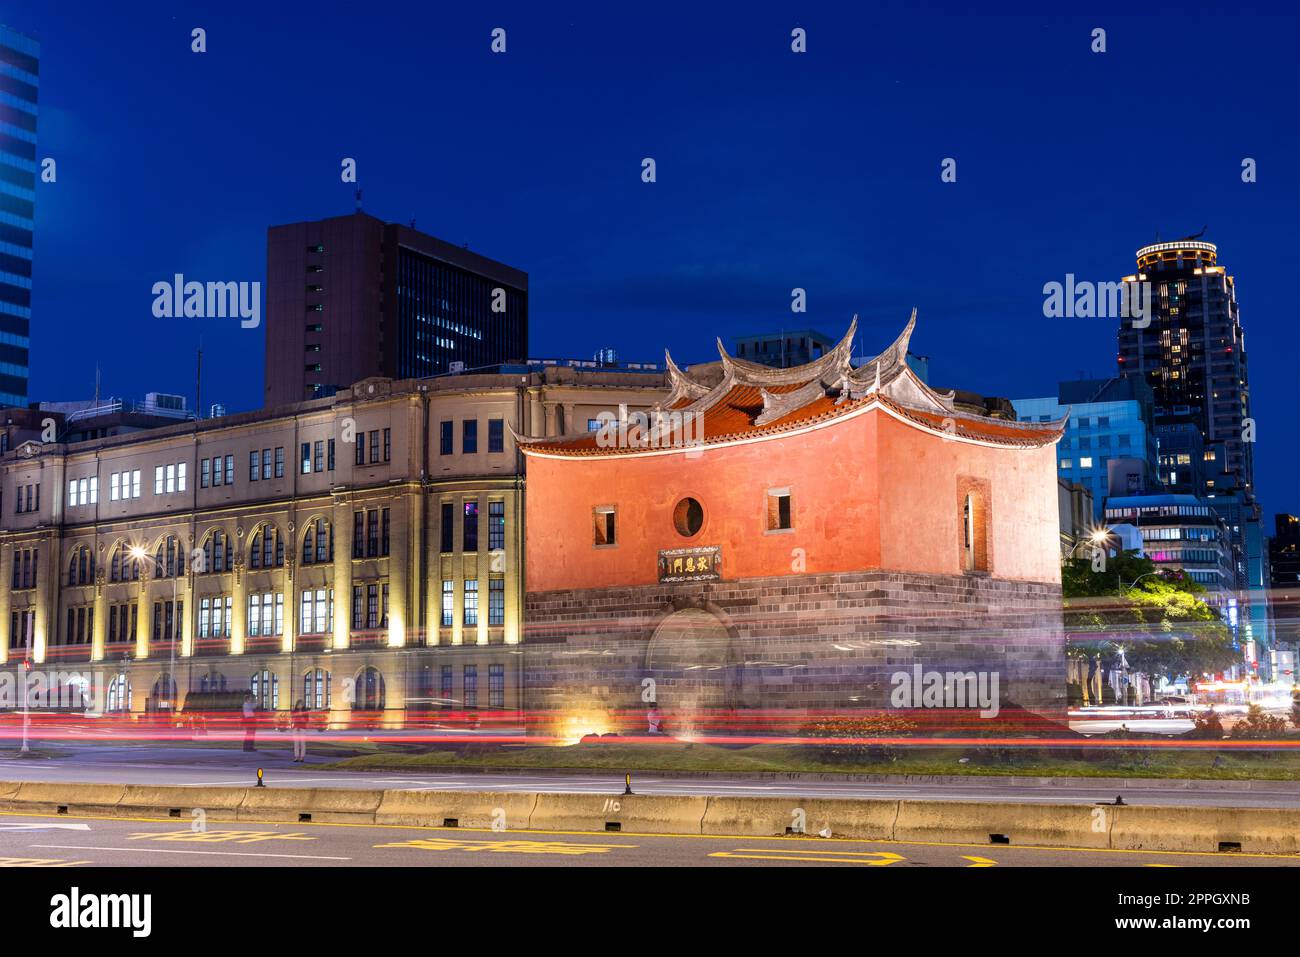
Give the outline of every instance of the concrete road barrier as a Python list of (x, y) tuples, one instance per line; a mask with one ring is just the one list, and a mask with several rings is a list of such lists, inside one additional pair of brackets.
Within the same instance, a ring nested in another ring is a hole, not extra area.
[(876, 840), (892, 840), (899, 802), (892, 800), (862, 800), (801, 797), (778, 798), (710, 797), (700, 833), (726, 835), (760, 835), (765, 836), (801, 833), (815, 835), (829, 831), (830, 836)]
[(506, 792), (443, 792), (390, 790), (382, 792), (382, 799), (376, 812), (376, 823), (403, 826), (454, 827), (476, 829), (527, 830), (538, 795), (530, 793)]
[(1100, 848), (1109, 848), (1109, 832), (1114, 820), (1107, 813), (1111, 808), (1102, 808), (1099, 815), (1090, 804), (1016, 804), (1003, 802), (899, 801), (899, 811), (894, 830), (894, 839), (900, 841), (960, 843), (995, 845), (1000, 844)]
[(539, 793), (531, 818), (531, 828), (539, 830), (562, 830), (592, 832), (623, 832), (669, 834), (700, 834), (710, 799), (704, 796), (690, 796), (623, 795), (614, 792), (608, 795), (588, 793)]
[(1124, 806), (1114, 809), (1115, 821), (1111, 836), (1112, 847), (1127, 849), (1214, 852), (1239, 851), (1245, 853), (1300, 854), (1300, 810), (1269, 808), (1231, 808)]
[(190, 787), (0, 781), (0, 811), (53, 814), (190, 820), (199, 808), (210, 821), (279, 821), (289, 823), (347, 823), (470, 829), (772, 836), (796, 833), (878, 841), (1149, 850), (1300, 854), (1300, 809), (1064, 804), (676, 795), (426, 791), (313, 788)]
[(30, 812), (81, 814), (93, 814), (111, 811), (120, 801), (125, 789), (124, 785), (102, 784), (89, 784), (70, 789), (65, 785), (36, 782), (23, 782), (17, 785), (16, 793), (4, 803), (15, 809)]

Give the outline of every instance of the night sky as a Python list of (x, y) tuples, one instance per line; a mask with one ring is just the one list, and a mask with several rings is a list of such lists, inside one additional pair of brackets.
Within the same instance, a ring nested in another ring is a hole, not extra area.
[[(1043, 318), (1043, 284), (1066, 276), (1110, 282), (1132, 272), (1138, 246), (1202, 230), (1237, 281), (1258, 430), (1257, 484), (1266, 513), (1299, 510), (1297, 253), (1300, 249), (1300, 19), (1206, 13), (1202, 4), (1141, 5), (1151, 14), (1087, 13), (954, 14), (921, 4), (755, 4), (552, 4), (340, 3), (72, 3), (47, 0), (7, 4), (0, 19), (42, 41), (38, 156), (57, 159), (58, 183), (37, 185), (31, 398), (89, 398), (99, 364), (103, 394), (139, 398), (148, 390), (193, 394), (194, 350), (203, 332), (204, 400), (242, 411), (261, 404), (263, 335), (232, 320), (154, 319), (151, 286), (179, 272), (199, 281), (264, 281), (267, 226), (351, 212), (354, 186), (340, 182), (340, 160), (355, 157), (366, 211), (472, 248), (530, 273), (532, 355), (585, 357), (608, 345), (624, 359), (714, 359), (713, 337), (811, 326), (837, 338), (858, 312), (864, 350), (884, 348), (918, 307), (914, 351), (931, 356), (931, 382), (1014, 398), (1054, 394), (1058, 379), (1114, 374), (1116, 342), (1113, 320)], [(807, 289), (808, 315), (790, 313), (791, 288)], [(206, 28), (208, 53), (191, 53), (191, 28)], [(492, 28), (507, 29), (507, 53), (489, 52)], [(790, 52), (793, 27), (807, 29), (808, 53)], [(1241, 182), (1242, 158), (1258, 160), (1258, 183)], [(1090, 52), (1092, 28), (1107, 29), (1107, 53)], [(939, 181), (943, 158), (957, 159), (957, 183)], [(642, 158), (656, 159), (658, 182), (641, 182)]]

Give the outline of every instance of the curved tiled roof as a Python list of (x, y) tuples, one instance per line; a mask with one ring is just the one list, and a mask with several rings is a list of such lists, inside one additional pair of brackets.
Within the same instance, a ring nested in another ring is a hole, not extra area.
[(871, 361), (853, 369), (849, 360), (856, 318), (840, 345), (810, 364), (790, 369), (775, 369), (730, 358), (718, 342), (724, 369), (723, 379), (711, 388), (687, 375), (668, 359), (672, 391), (666, 400), (647, 413), (651, 430), (642, 430), (633, 419), (625, 441), (610, 443), (602, 432), (555, 438), (516, 437), (524, 454), (569, 457), (606, 457), (695, 446), (716, 446), (816, 427), (877, 407), (912, 425), (955, 439), (1015, 447), (1037, 448), (1060, 439), (1066, 419), (1051, 423), (1025, 423), (977, 415), (955, 409), (952, 394), (937, 393), (924, 384), (906, 364), (907, 345), (915, 323), (915, 310), (906, 328), (891, 346)]

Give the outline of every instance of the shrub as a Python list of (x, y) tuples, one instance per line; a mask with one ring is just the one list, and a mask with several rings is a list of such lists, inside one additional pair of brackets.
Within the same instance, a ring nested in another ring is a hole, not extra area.
[(1229, 735), (1234, 739), (1258, 740), (1279, 738), (1285, 734), (1286, 721), (1283, 717), (1267, 714), (1259, 705), (1250, 705), (1246, 718), (1236, 723)]
[(1225, 732), (1219, 714), (1213, 710), (1195, 713), (1193, 717), (1195, 728), (1187, 735), (1192, 738), (1213, 739), (1223, 739)]
[(830, 715), (819, 718), (804, 729), (803, 736), (809, 738), (832, 739), (830, 743), (817, 745), (819, 753), (827, 760), (839, 763), (863, 763), (897, 760), (897, 748), (887, 741), (875, 741), (871, 739), (890, 739), (909, 735), (917, 728), (915, 723), (901, 716), (875, 712), (859, 714)]

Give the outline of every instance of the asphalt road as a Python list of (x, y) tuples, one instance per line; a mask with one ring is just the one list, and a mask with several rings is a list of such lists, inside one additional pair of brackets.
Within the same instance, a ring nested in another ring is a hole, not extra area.
[(799, 866), (896, 868), (921, 867), (1093, 866), (1097, 867), (1300, 866), (1300, 856), (1127, 851), (842, 840), (805, 837), (716, 837), (526, 831), (505, 831), (360, 825), (195, 822), (166, 819), (126, 819), (0, 814), (0, 867), (200, 867), (223, 866), (261, 867), (368, 866), (397, 867), (443, 866), (466, 867), (501, 866)]
[[(264, 767), (266, 784), (279, 787), (328, 787), (369, 789), (544, 792), (616, 794), (624, 790), (621, 772), (557, 773), (526, 771), (503, 773), (329, 771), (311, 765), (327, 763), (327, 759), (309, 759), (308, 765), (293, 765), (287, 749), (264, 749), (252, 754), (233, 749), (140, 746), (134, 747), (93, 746), (72, 750), (55, 759), (19, 759), (10, 751), (0, 752), (0, 780), (98, 783), (243, 786), (255, 784), (257, 767)], [(1153, 787), (1154, 781), (1131, 785), (1112, 779), (1077, 779), (1050, 784), (1009, 784), (988, 778), (973, 778), (959, 782), (905, 783), (733, 777), (675, 777), (635, 772), (632, 782), (637, 793), (750, 796), (806, 796), (929, 800), (1014, 801), (1030, 803), (1092, 803), (1114, 800), (1118, 794), (1129, 804), (1242, 807), (1294, 807), (1300, 804), (1300, 789), (1282, 782), (1233, 782), (1169, 782)]]

